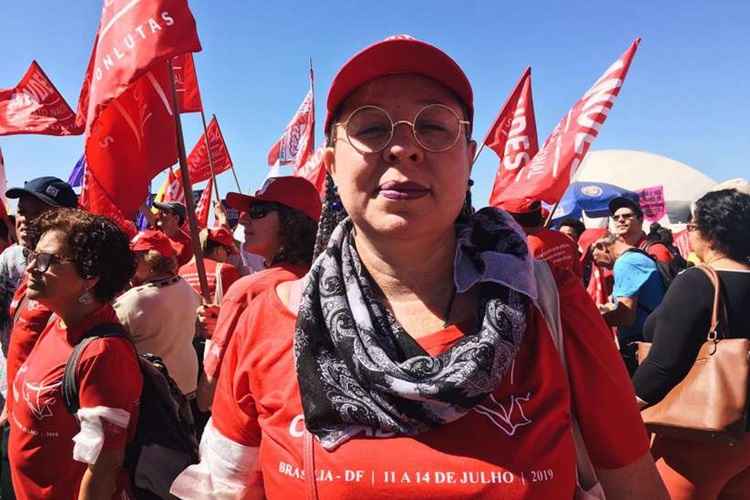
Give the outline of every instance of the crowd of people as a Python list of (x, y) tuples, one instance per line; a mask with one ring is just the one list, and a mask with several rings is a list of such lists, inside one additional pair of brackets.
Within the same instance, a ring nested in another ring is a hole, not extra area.
[[(439, 48), (403, 35), (378, 42), (353, 55), (338, 71), (327, 96), (323, 161), (327, 172), (324, 200), (313, 185), (301, 177), (271, 177), (253, 196), (231, 193), (215, 207), (216, 223), (198, 234), (206, 280), (202, 285), (190, 235), (184, 230), (187, 208), (178, 202), (158, 203), (145, 212), (150, 225), (131, 239), (111, 220), (79, 209), (73, 188), (54, 176), (33, 179), (5, 194), (19, 201), (14, 220), (0, 236), (9, 242), (0, 255), (0, 388), (3, 397), (0, 499), (168, 498), (195, 499), (315, 498), (746, 499), (750, 490), (750, 439), (698, 442), (648, 431), (639, 411), (658, 404), (688, 375), (710, 328), (715, 292), (702, 265), (718, 274), (725, 311), (722, 338), (750, 338), (744, 315), (750, 308), (750, 194), (732, 188), (708, 193), (693, 203), (688, 229), (693, 258), (689, 265), (672, 243), (669, 229), (655, 225), (644, 233), (644, 215), (637, 200), (625, 197), (611, 200), (609, 228), (587, 229), (581, 220), (565, 219), (553, 230), (540, 200), (511, 200), (496, 208), (473, 209), (470, 176), (477, 146), (472, 137), (474, 111), (472, 87), (458, 64)], [(166, 403), (201, 443), (194, 456), (159, 488), (145, 480), (143, 469), (171, 459), (165, 450), (132, 452), (133, 442), (142, 444), (145, 397), (154, 375), (142, 366), (146, 353), (158, 357), (176, 394)], [(245, 241), (235, 241), (226, 208), (238, 210)], [(637, 342), (651, 342), (648, 357), (637, 357)]]

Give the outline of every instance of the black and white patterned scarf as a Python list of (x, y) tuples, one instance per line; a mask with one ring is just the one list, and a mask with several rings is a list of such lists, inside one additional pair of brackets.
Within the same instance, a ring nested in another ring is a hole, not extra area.
[(301, 301), (295, 333), (295, 356), (306, 426), (318, 438), (325, 449), (332, 450), (361, 432), (374, 437), (386, 437), (394, 434), (413, 435), (460, 418), (497, 388), (518, 350), (525, 330), (529, 299), (535, 298), (530, 259), (523, 234), (508, 215), (495, 209), (483, 209), (476, 213), (468, 224), (457, 226), (457, 247), (454, 276), (458, 294), (472, 286), (480, 284), (480, 304), (478, 330), (465, 336), (438, 357), (429, 356), (403, 329), (378, 297), (372, 280), (361, 262), (354, 245), (351, 220), (345, 219), (334, 231), (327, 247), (312, 266)]

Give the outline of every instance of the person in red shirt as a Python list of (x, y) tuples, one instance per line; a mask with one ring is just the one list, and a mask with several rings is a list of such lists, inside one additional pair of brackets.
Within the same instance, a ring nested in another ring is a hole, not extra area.
[(156, 225), (161, 231), (165, 233), (170, 240), (177, 254), (177, 261), (179, 266), (187, 264), (193, 257), (192, 239), (182, 228), (186, 220), (186, 211), (185, 207), (182, 203), (170, 201), (164, 203), (154, 202), (153, 206), (158, 209)]
[(645, 251), (658, 261), (667, 264), (671, 262), (673, 258), (672, 254), (664, 244), (657, 242), (651, 242), (647, 241), (646, 234), (642, 229), (643, 221), (643, 213), (639, 203), (627, 197), (619, 197), (612, 200), (609, 204), (610, 215), (614, 222), (614, 227), (613, 234), (622, 240), (630, 246), (638, 248)]
[(527, 235), (527, 242), (530, 252), (535, 258), (549, 262), (554, 266), (569, 270), (578, 276), (582, 276), (582, 270), (580, 260), (580, 253), (576, 243), (568, 236), (558, 231), (545, 228), (541, 204), (538, 200), (507, 200), (499, 207), (506, 210), (519, 224)]
[[(228, 262), (228, 257), (239, 253), (231, 232), (223, 227), (203, 229), (199, 235), (204, 257), (203, 261), (206, 272), (209, 296), (213, 298), (215, 303), (220, 303), (225, 292), (230, 288), (232, 284), (240, 278), (240, 271), (233, 265)], [(194, 257), (188, 264), (180, 267), (178, 274), (189, 283), (198, 294), (202, 294), (200, 286), (195, 259)]]
[[(665, 498), (632, 389), (612, 343), (601, 333), (606, 327), (576, 277), (562, 268), (552, 277), (549, 265), (531, 258), (522, 233), (506, 212), (491, 207), (472, 211), (469, 177), (477, 145), (471, 138), (473, 107), (472, 88), (460, 67), (440, 49), (402, 34), (372, 45), (351, 58), (336, 75), (328, 95), (326, 120), (327, 146), (321, 155), (327, 172), (326, 198), (319, 225), (318, 252), (306, 277), (265, 290), (249, 304), (221, 370), (212, 420), (203, 434), (201, 463), (188, 467), (173, 483), (171, 492), (179, 498), (360, 498), (383, 499), (485, 498), (526, 499), (572, 498), (576, 491), (576, 453), (571, 414), (579, 419), (584, 443), (608, 498)], [(540, 296), (535, 269), (547, 271), (561, 314), (544, 317), (562, 326), (567, 357), (562, 358), (534, 303)]]
[[(210, 340), (207, 344), (204, 360), (204, 371), (211, 388), (211, 395), (218, 375), (224, 353), (235, 331), (240, 317), (251, 300), (265, 289), (274, 287), (279, 283), (298, 279), (305, 275), (311, 264), (317, 224), (321, 210), (320, 194), (310, 182), (300, 177), (284, 176), (275, 178), (252, 196), (247, 196), (236, 193), (228, 193), (227, 205), (241, 212), (248, 221), (245, 225), (247, 245), (273, 265), (264, 270), (242, 278), (230, 289), (218, 306), (204, 306), (200, 319), (210, 334)], [(276, 206), (276, 211), (267, 209)]]
[(138, 415), (138, 404), (143, 382), (136, 353), (131, 343), (125, 338), (104, 338), (93, 341), (83, 351), (75, 373), (79, 394), (80, 408), (74, 416), (68, 412), (61, 391), (64, 367), (73, 349), (94, 327), (118, 323), (111, 301), (128, 283), (135, 269), (135, 261), (126, 235), (109, 219), (73, 209), (61, 209), (43, 215), (31, 224), (32, 250), (29, 256), (28, 298), (39, 302), (54, 312), (49, 324), (18, 371), (10, 389), (10, 435), (9, 452), (15, 495), (19, 500), (49, 498), (124, 498), (128, 487), (126, 474), (122, 467), (126, 443), (133, 437)]

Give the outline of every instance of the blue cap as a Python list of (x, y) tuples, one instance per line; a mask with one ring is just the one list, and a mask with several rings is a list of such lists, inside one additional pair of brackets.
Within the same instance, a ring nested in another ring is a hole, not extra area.
[(6, 191), (6, 198), (19, 198), (24, 195), (33, 196), (44, 203), (53, 207), (64, 208), (77, 208), (78, 204), (77, 196), (70, 185), (66, 182), (56, 177), (48, 176), (33, 179), (24, 183), (24, 188), (15, 187)]

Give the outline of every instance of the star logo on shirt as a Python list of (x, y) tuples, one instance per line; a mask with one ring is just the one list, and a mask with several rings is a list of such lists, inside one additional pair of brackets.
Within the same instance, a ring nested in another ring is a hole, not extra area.
[(27, 404), (31, 412), (37, 420), (43, 420), (44, 418), (53, 416), (52, 408), (56, 401), (57, 397), (57, 389), (62, 385), (61, 381), (52, 384), (44, 380), (38, 383), (30, 382), (23, 382), (23, 399)]
[(528, 393), (524, 396), (510, 395), (506, 403), (500, 402), (492, 395), (483, 403), (474, 407), (474, 411), (486, 417), (497, 427), (509, 436), (513, 436), (519, 428), (531, 424), (533, 421), (526, 417), (523, 408), (523, 403), (528, 402), (531, 397), (531, 393)]

